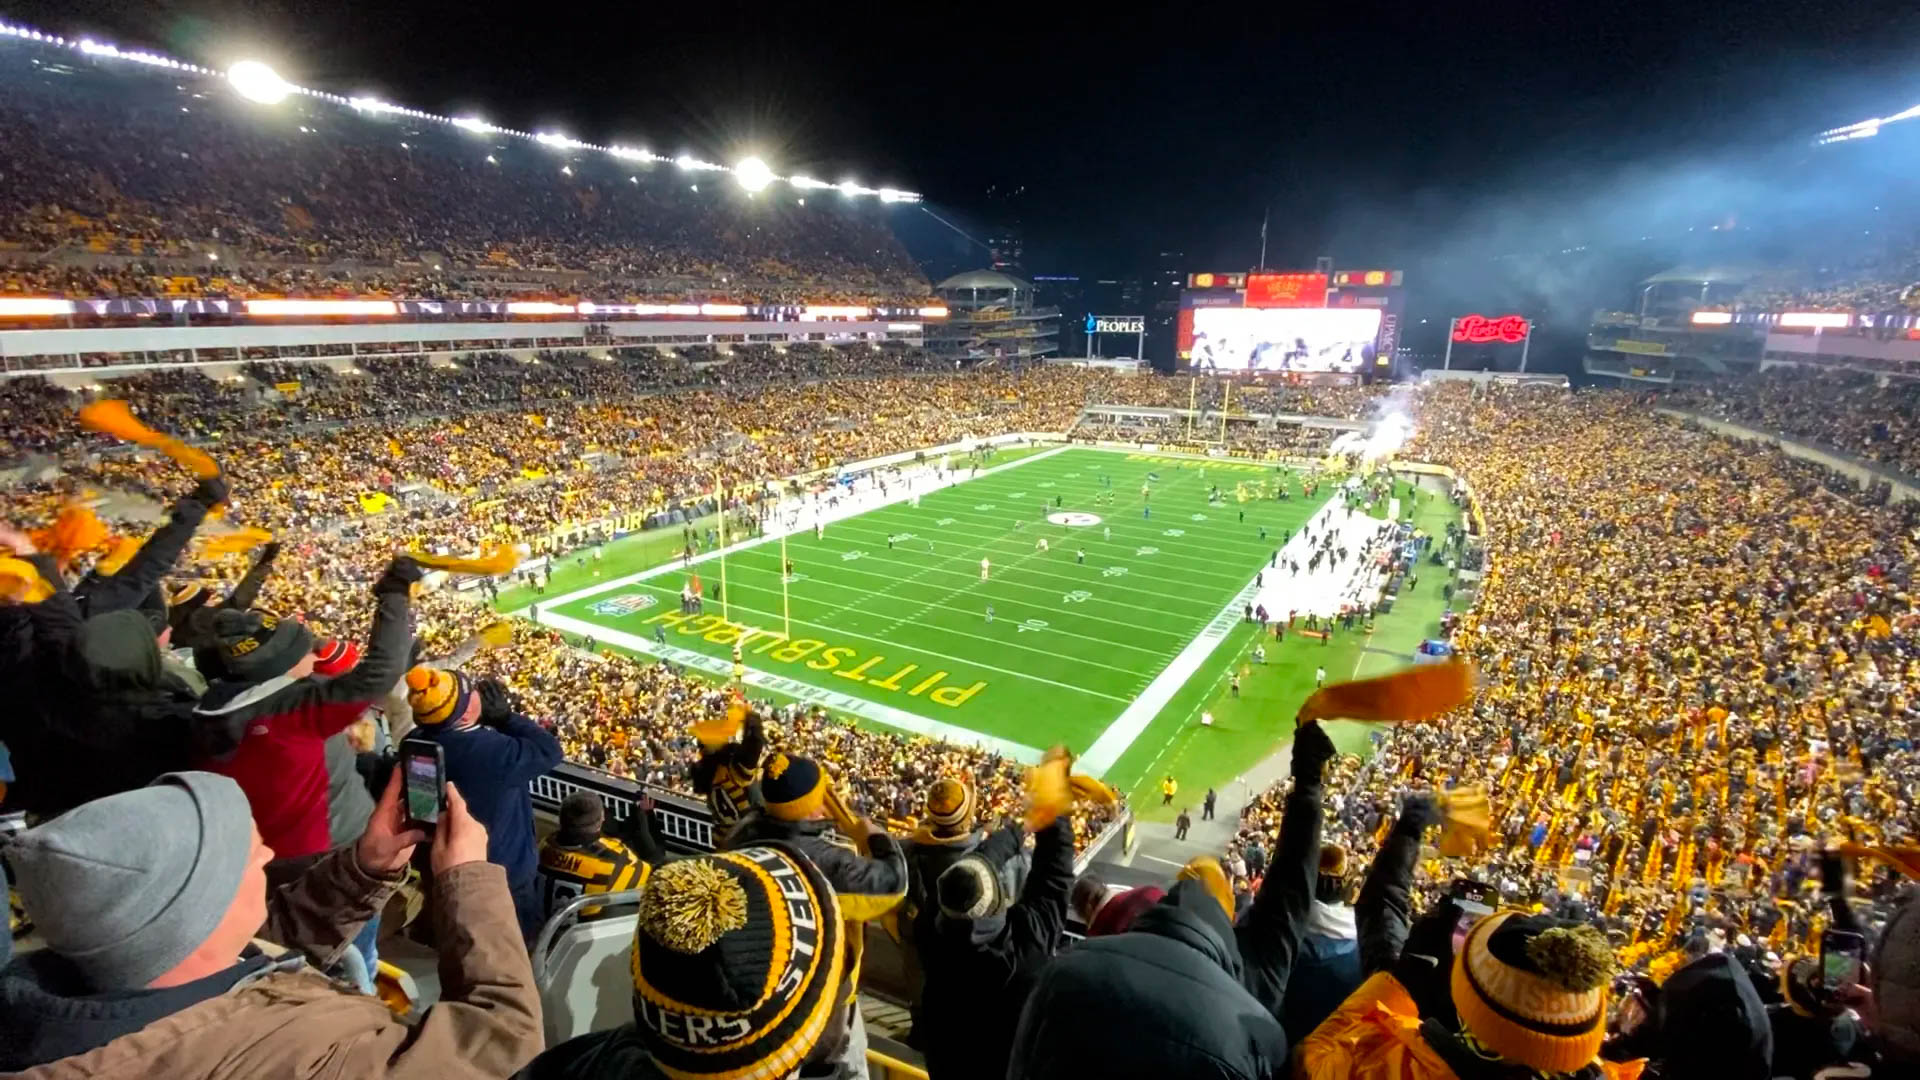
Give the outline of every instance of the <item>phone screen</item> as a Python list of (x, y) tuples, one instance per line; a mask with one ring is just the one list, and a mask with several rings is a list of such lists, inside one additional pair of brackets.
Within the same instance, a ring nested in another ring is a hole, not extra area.
[(1834, 940), (1841, 935), (1823, 936), (1822, 945), (1822, 986), (1830, 992), (1858, 984), (1862, 973), (1864, 944), (1856, 935), (1845, 935), (1845, 940)]
[(410, 753), (404, 757), (406, 811), (409, 821), (437, 823), (441, 805), (441, 787), (438, 761), (434, 756)]
[(1492, 909), (1486, 905), (1473, 900), (1456, 899), (1455, 903), (1462, 910), (1453, 932), (1453, 950), (1456, 956), (1460, 953), (1469, 932), (1476, 922), (1492, 913)]

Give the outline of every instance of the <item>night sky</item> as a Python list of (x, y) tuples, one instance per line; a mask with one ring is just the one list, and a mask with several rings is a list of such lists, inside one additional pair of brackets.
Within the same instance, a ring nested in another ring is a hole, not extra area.
[(4, 13), (62, 33), (89, 32), (220, 67), (246, 55), (267, 59), (292, 81), (518, 126), (734, 160), (755, 151), (781, 170), (911, 188), (973, 230), (1010, 213), (987, 192), (1019, 190), (1029, 272), (1126, 273), (1162, 247), (1185, 250), (1189, 267), (1245, 268), (1255, 261), (1263, 206), (1272, 206), (1270, 265), (1304, 265), (1323, 252), (1349, 267), (1415, 260), (1459, 225), (1546, 192), (1580, 191), (1617, 171), (1784, 140), (1920, 101), (1915, 4), (1544, 4), (1404, 5), (1154, 5), (1146, 18), (1122, 18), (1122, 6), (1057, 11), (1021, 4), (858, 5), (365, 3), (67, 1), (4, 4)]

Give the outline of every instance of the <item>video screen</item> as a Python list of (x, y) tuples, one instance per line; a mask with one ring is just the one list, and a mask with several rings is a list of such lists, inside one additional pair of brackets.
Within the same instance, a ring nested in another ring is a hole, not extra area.
[(1381, 310), (1369, 308), (1282, 308), (1264, 309), (1210, 307), (1193, 309), (1193, 333), (1190, 364), (1193, 370), (1228, 372), (1356, 372), (1373, 361), (1381, 319)]

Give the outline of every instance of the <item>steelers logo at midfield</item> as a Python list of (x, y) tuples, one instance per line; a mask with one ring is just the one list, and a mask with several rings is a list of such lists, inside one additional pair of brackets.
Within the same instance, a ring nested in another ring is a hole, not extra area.
[(1075, 511), (1049, 513), (1047, 520), (1051, 523), (1069, 527), (1085, 527), (1099, 524), (1102, 520), (1100, 516), (1093, 514)]

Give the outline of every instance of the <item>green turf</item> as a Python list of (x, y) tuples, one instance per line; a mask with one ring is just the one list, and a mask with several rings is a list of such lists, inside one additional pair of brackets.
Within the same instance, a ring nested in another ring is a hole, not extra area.
[[(678, 593), (688, 575), (676, 571), (596, 595), (562, 603), (563, 581), (548, 586), (556, 605), (541, 610), (650, 639), (657, 624), (673, 645), (726, 658), (741, 625), (768, 632), (745, 639), (748, 666), (1034, 748), (1061, 742), (1084, 749), (1266, 563), (1284, 531), (1294, 531), (1324, 500), (1301, 497), (1299, 478), (1271, 467), (1142, 457), (1075, 449), (926, 494), (919, 508), (899, 503), (828, 525), (823, 540), (807, 532), (786, 542), (796, 575), (785, 587), (791, 637), (785, 639), (779, 543), (768, 543), (728, 556), (723, 577), (718, 561), (695, 566), (706, 590), (706, 619), (681, 620)], [(1284, 475), (1294, 492), (1293, 499), (1235, 501), (1234, 483), (1272, 481)], [(1097, 514), (1101, 525), (1075, 529), (1045, 522), (1057, 495), (1062, 510)], [(606, 600), (635, 593), (650, 594), (656, 602), (629, 614), (609, 614)], [(1208, 483), (1223, 486), (1224, 503), (1207, 505)], [(1140, 491), (1150, 471), (1160, 476), (1149, 500)], [(994, 563), (989, 581), (979, 579), (982, 556)], [(1111, 478), (1111, 505), (1103, 501), (1103, 476)], [(1037, 551), (1039, 537), (1050, 540), (1051, 551)]]
[[(1129, 792), (1141, 817), (1171, 819), (1190, 793), (1196, 796), (1210, 787), (1221, 789), (1291, 739), (1291, 717), (1312, 690), (1315, 667), (1325, 666), (1330, 681), (1380, 674), (1407, 665), (1421, 641), (1437, 635), (1447, 603), (1441, 592), (1448, 578), (1443, 568), (1421, 563), (1415, 585), (1401, 590), (1393, 610), (1376, 618), (1373, 633), (1339, 631), (1327, 644), (1292, 634), (1278, 646), (1249, 627), (1237, 630), (1109, 773), (1107, 778)], [(1446, 525), (1460, 520), (1460, 512), (1438, 494), (1412, 497), (1402, 484), (1403, 517), (1432, 535), (1444, 535)], [(1342, 753), (1370, 754), (1372, 724), (1333, 720), (1328, 732)], [(1160, 780), (1170, 772), (1182, 791), (1174, 806), (1162, 809), (1158, 795)], [(1236, 669), (1244, 672), (1238, 698), (1231, 693), (1227, 675)], [(1266, 664), (1252, 664), (1250, 655), (1257, 639), (1265, 647)], [(1196, 720), (1203, 709), (1214, 714), (1213, 727), (1201, 729)], [(1375, 508), (1384, 517), (1385, 502)]]
[[(543, 616), (577, 620), (570, 629), (596, 631), (597, 644), (637, 653), (649, 649), (657, 628), (671, 646), (724, 662), (740, 638), (745, 665), (804, 695), (822, 690), (943, 723), (950, 738), (980, 732), (1029, 748), (1064, 742), (1082, 752), (1263, 567), (1285, 533), (1295, 531), (1325, 499), (1303, 497), (1300, 476), (1270, 466), (1073, 449), (926, 494), (918, 508), (900, 502), (787, 540), (797, 577), (785, 584), (790, 636), (784, 636), (780, 543), (774, 541), (727, 555), (724, 584), (717, 559), (696, 565), (707, 594), (704, 617), (682, 618), (677, 602), (688, 573), (675, 569), (574, 600), (568, 594), (674, 560), (678, 528), (608, 544), (603, 561), (563, 559), (542, 597), (518, 590), (501, 596), (503, 610), (537, 600)], [(1335, 679), (1395, 666), (1438, 626), (1440, 574), (1437, 570), (1376, 625), (1374, 637), (1339, 632), (1329, 646), (1292, 636), (1246, 673), (1238, 700), (1227, 695), (1226, 673), (1246, 663), (1257, 629), (1238, 623), (1105, 774), (1151, 815), (1159, 800), (1148, 795), (1168, 770), (1191, 792), (1224, 785), (1285, 741), (1285, 721), (1310, 689), (1316, 663)], [(1294, 498), (1237, 500), (1235, 483), (1272, 483), (1284, 475)], [(1044, 522), (1056, 495), (1063, 510), (1097, 514), (1101, 524), (1075, 529)], [(1442, 499), (1419, 507), (1421, 526), (1437, 533), (1455, 513)], [(1334, 734), (1343, 747), (1364, 747), (1366, 731), (1348, 724)], [(1149, 472), (1155, 473), (1150, 516), (1143, 517), (1141, 486)], [(1224, 502), (1207, 505), (1207, 485), (1220, 484)], [(1202, 733), (1195, 722), (1204, 707), (1217, 721)], [(981, 556), (994, 562), (990, 581), (979, 580)], [(1009, 451), (994, 463), (1007, 464), (1033, 451)], [(867, 715), (860, 722), (888, 726), (887, 716)], [(755, 694), (780, 696), (775, 687), (756, 684)], [(1043, 535), (1052, 547), (1042, 555), (1034, 542)]]
[[(494, 607), (503, 612), (514, 611), (540, 600), (543, 595), (556, 597), (610, 579), (645, 570), (679, 558), (683, 542), (681, 525), (650, 530), (620, 538), (602, 547), (602, 560), (596, 565), (590, 552), (580, 551), (563, 557), (551, 566), (551, 577), (543, 593), (523, 584), (502, 590)], [(994, 450), (990, 465), (1008, 464), (1038, 453), (1047, 447), (1012, 447)], [(718, 515), (707, 515), (690, 522), (698, 535), (718, 526)]]

